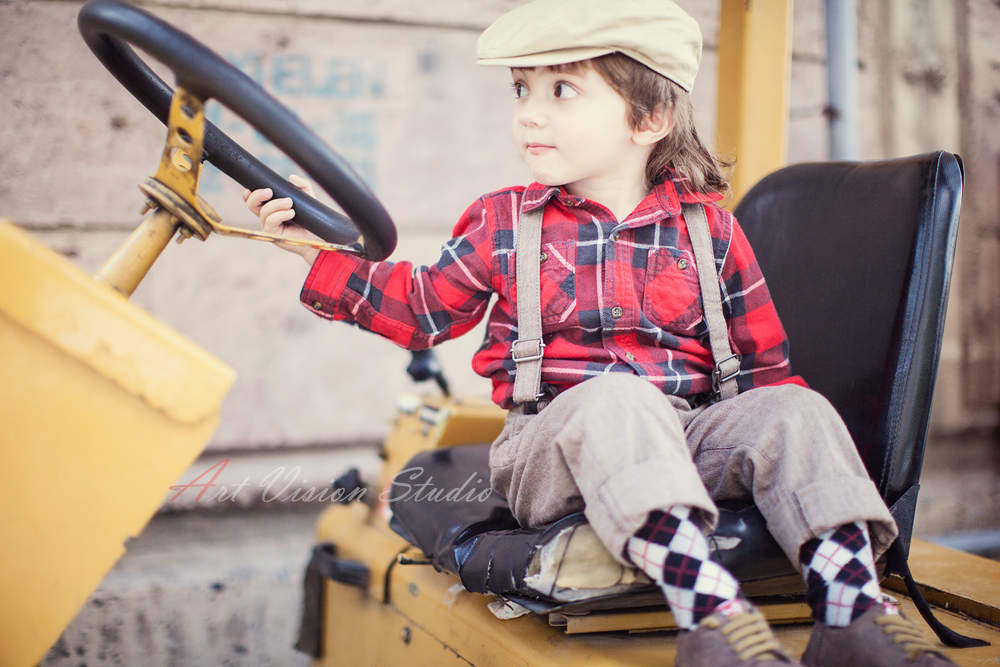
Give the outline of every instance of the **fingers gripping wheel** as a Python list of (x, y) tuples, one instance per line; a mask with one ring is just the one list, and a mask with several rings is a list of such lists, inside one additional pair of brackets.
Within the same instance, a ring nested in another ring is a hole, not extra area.
[(290, 197), (296, 210), (295, 222), (331, 244), (355, 245), (360, 234), (364, 246), (356, 251), (371, 260), (383, 260), (396, 248), (396, 228), (382, 204), (347, 163), (280, 103), (246, 75), (187, 34), (141, 10), (116, 0), (90, 0), (80, 11), (77, 23), (87, 45), (115, 78), (160, 120), (167, 125), (173, 92), (128, 45), (136, 45), (169, 67), (176, 76), (178, 87), (202, 101), (214, 98), (245, 120), (306, 171), (347, 213), (346, 217), (310, 197), (263, 164), (206, 120), (202, 156), (228, 175), (251, 190), (271, 187), (275, 197)]

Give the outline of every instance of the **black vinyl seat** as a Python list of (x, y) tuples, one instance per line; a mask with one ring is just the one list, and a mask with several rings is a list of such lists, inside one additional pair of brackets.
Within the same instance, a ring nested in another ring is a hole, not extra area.
[[(793, 371), (830, 400), (844, 419), (873, 480), (890, 507), (914, 489), (919, 479), (945, 315), (963, 187), (962, 163), (956, 155), (937, 153), (881, 162), (802, 164), (783, 169), (763, 179), (740, 204), (735, 213), (754, 248), (790, 342), (790, 359)], [(913, 523), (899, 526), (908, 540)]]
[[(901, 159), (862, 163), (813, 163), (790, 166), (765, 177), (741, 201), (735, 212), (755, 251), (789, 338), (792, 370), (831, 401), (845, 421), (870, 474), (897, 521), (901, 535), (889, 553), (886, 569), (908, 576), (906, 565), (957, 236), (964, 177), (961, 159), (944, 151)], [(392, 527), (427, 554), (436, 567), (458, 574), (468, 590), (522, 599), (539, 597), (521, 586), (535, 551), (562, 528), (585, 520), (578, 513), (540, 531), (521, 530), (503, 499), (495, 494), (487, 503), (442, 503), (431, 512), (417, 503), (397, 504)], [(720, 525), (714, 536), (739, 537), (737, 548), (717, 549), (714, 555), (744, 583), (792, 575), (796, 571), (766, 529), (764, 519), (752, 504), (721, 506)], [(442, 485), (461, 484), (473, 470), (488, 474), (488, 445), (422, 452), (409, 465), (421, 465)], [(961, 644), (963, 637), (943, 634), (945, 643)], [(928, 618), (940, 635), (949, 630)]]

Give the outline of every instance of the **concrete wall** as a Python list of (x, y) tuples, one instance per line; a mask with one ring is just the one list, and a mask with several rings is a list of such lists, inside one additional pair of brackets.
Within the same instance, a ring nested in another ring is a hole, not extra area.
[(932, 422), (932, 433), (938, 437), (952, 437), (967, 433), (989, 433), (997, 426), (997, 404), (1000, 398), (1000, 294), (998, 245), (1000, 136), (995, 129), (1000, 106), (1000, 6), (986, 0), (929, 0), (917, 2), (858, 0), (863, 117), (863, 154), (869, 158), (891, 157), (942, 149), (958, 153), (964, 158), (967, 180), (947, 325)]
[[(255, 77), (348, 158), (384, 200), (402, 232), (398, 256), (430, 261), (459, 215), (480, 193), (524, 180), (524, 170), (507, 134), (506, 75), (500, 69), (477, 70), (472, 55), (479, 28), (471, 29), (465, 3), (443, 4), (412, 26), (408, 2), (371, 4), (374, 20), (356, 20), (358, 3), (261, 3), (260, 7), (155, 8), (155, 13), (207, 43)], [(225, 405), (223, 422), (211, 446), (233, 448), (374, 441), (384, 434), (397, 394), (408, 386), (403, 371), (409, 356), (390, 344), (344, 325), (328, 325), (297, 306), (297, 292), (307, 269), (300, 259), (266, 244), (213, 237), (208, 241), (169, 248), (134, 297), (137, 302), (238, 369), (239, 379)], [(139, 220), (137, 183), (156, 168), (164, 136), (163, 127), (104, 71), (82, 42), (75, 25), (78, 3), (29, 2), (0, 5), (0, 22), (11, 28), (3, 37), (2, 112), (7, 121), (0, 133), (1, 214), (22, 224), (89, 272), (95, 271)], [(255, 225), (240, 199), (242, 189), (212, 169), (205, 177), (202, 193), (230, 224)], [(293, 167), (244, 123), (214, 103), (208, 114), (226, 131), (286, 175)], [(446, 351), (448, 370), (459, 392), (483, 393), (489, 390), (467, 365), (477, 341), (474, 334)], [(485, 23), (505, 8), (494, 2), (475, 20)]]
[(109, 574), (40, 664), (46, 667), (79, 667), (83, 665), (118, 665), (151, 667), (230, 666), (309, 666), (309, 657), (292, 649), (299, 630), (302, 577), (312, 549), (311, 525), (315, 522), (315, 512), (266, 512), (222, 516), (188, 513), (157, 517), (129, 549), (129, 555)]

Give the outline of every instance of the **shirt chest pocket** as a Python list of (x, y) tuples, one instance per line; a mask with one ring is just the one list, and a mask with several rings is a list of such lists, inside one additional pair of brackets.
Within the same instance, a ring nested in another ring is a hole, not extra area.
[(699, 297), (700, 291), (697, 268), (692, 255), (688, 252), (671, 248), (650, 249), (647, 261), (647, 275), (643, 295), (643, 311), (650, 320), (660, 328), (677, 331), (688, 329), (701, 320), (703, 315)]
[[(542, 243), (540, 258), (540, 297), (543, 326), (557, 325), (566, 323), (576, 308), (575, 271), (576, 247), (573, 242)], [(508, 262), (513, 278), (511, 288), (515, 309), (517, 302), (516, 273), (516, 251), (512, 250), (508, 252)]]

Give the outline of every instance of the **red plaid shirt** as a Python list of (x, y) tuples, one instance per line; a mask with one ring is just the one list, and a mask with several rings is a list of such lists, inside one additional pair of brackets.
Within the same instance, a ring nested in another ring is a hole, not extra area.
[(423, 349), (465, 333), (481, 321), (493, 293), (498, 297), (489, 318), (485, 341), (473, 358), (474, 371), (493, 380), (493, 400), (506, 409), (512, 406), (514, 362), (510, 351), (517, 337), (515, 263), (518, 214), (545, 205), (542, 239), (541, 287), (544, 352), (541, 381), (561, 390), (594, 376), (612, 372), (630, 372), (645, 378), (666, 393), (684, 396), (708, 395), (714, 366), (701, 304), (696, 265), (680, 203), (705, 203), (723, 295), (723, 308), (732, 348), (741, 357), (740, 391), (789, 380), (787, 340), (750, 245), (731, 214), (711, 203), (721, 197), (690, 192), (685, 178), (664, 178), (622, 223), (602, 205), (538, 183), (506, 189), (483, 196), (463, 214), (436, 264), (421, 268), (406, 262), (371, 262), (349, 255), (323, 251), (316, 260), (300, 295), (303, 303), (323, 318), (352, 321), (409, 349)]

